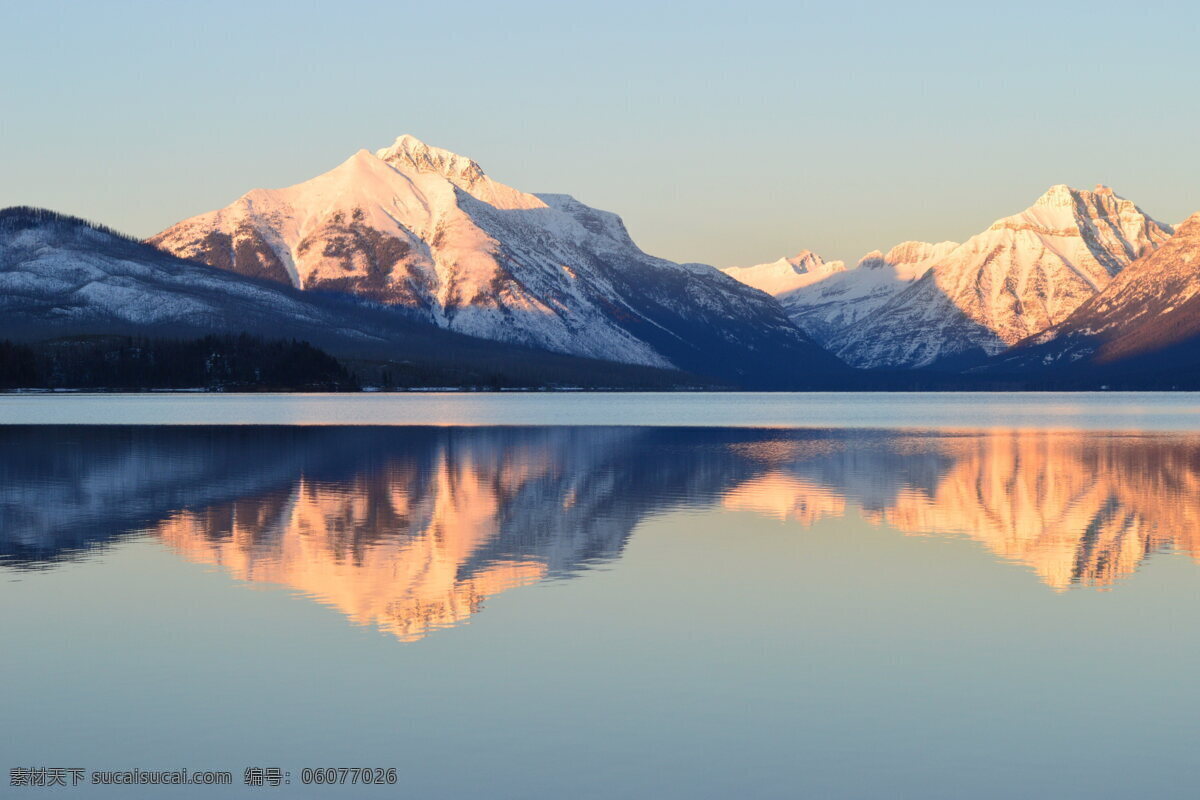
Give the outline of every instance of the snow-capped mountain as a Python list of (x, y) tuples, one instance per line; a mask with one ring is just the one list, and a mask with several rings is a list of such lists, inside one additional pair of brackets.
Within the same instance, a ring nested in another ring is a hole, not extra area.
[(825, 262), (819, 255), (808, 250), (804, 250), (790, 258), (782, 258), (775, 262), (748, 267), (729, 267), (721, 271), (741, 282), (777, 297), (826, 279), (830, 276), (846, 269), (844, 262), (840, 261)]
[(481, 381), (509, 385), (556, 383), (583, 386), (669, 386), (673, 380), (694, 384), (696, 379), (661, 370), (569, 356), (459, 334), (413, 320), (396, 310), (344, 295), (306, 292), (186, 260), (87, 221), (39, 209), (17, 207), (0, 210), (0, 337), (30, 342), (73, 336), (114, 334), (182, 338), (213, 333), (250, 333), (271, 338), (304, 339), (338, 356), (399, 365), (400, 373), (436, 385), (476, 384)]
[(678, 264), (644, 254), (631, 240), (619, 216), (587, 207), (567, 195), (525, 193), (490, 179), (475, 161), (402, 135), (392, 146), (373, 153), (362, 150), (328, 173), (284, 190), (253, 190), (228, 207), (180, 222), (149, 241), (178, 255), (244, 274), (265, 277), (300, 288), (351, 292), (406, 309), (436, 325), (466, 334), (579, 355), (736, 378), (769, 374), (791, 377), (843, 367), (796, 328), (773, 300), (705, 265)]
[(1163, 369), (1166, 381), (1180, 376), (1180, 369), (1194, 370), (1200, 359), (1200, 212), (1180, 224), (1175, 234), (1150, 253), (1127, 267), (1098, 295), (1084, 303), (1062, 322), (1020, 343), (988, 365), (987, 370), (1002, 372), (1040, 370), (1066, 375), (1083, 370), (1102, 372), (1137, 372)]
[(1154, 220), (1131, 202), (1101, 186), (1090, 192), (1056, 185), (1022, 213), (999, 220), (987, 229), (936, 260), (920, 278), (884, 303), (852, 328), (835, 352), (847, 362), (857, 367), (923, 367), (936, 364), (949, 367), (956, 360), (995, 354), (1023, 339), (1062, 321), (1080, 305), (1103, 290), (1126, 265), (1154, 249), (1169, 237), (1173, 229)]
[(847, 270), (841, 261), (824, 262), (815, 254), (805, 251), (796, 257), (806, 269), (787, 281), (784, 266), (795, 262), (791, 259), (754, 267), (725, 269), (727, 274), (775, 296), (794, 322), (822, 345), (835, 349), (844, 341), (849, 328), (863, 319), (924, 274), (932, 264), (958, 246), (952, 242), (933, 244), (922, 242), (906, 242), (892, 248), (886, 255), (876, 250), (862, 257), (854, 268)]

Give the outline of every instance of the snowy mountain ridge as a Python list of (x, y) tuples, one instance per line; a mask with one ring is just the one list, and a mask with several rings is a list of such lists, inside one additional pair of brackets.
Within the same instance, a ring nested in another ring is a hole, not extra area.
[(406, 134), (397, 138), (390, 147), (378, 149), (375, 153), (376, 157), (386, 162), (409, 165), (420, 171), (434, 172), (454, 181), (458, 185), (470, 185), (486, 177), (481, 167), (473, 160), (444, 149), (430, 146), (410, 135)]
[[(883, 256), (868, 253), (855, 268), (775, 294), (797, 324), (852, 366), (866, 368), (946, 367), (997, 353), (1017, 342), (1062, 321), (1080, 305), (1103, 290), (1125, 266), (1154, 249), (1169, 237), (1173, 229), (1152, 219), (1134, 204), (1103, 185), (1088, 192), (1060, 184), (1051, 187), (1026, 210), (998, 220), (962, 244), (906, 242)], [(726, 272), (736, 277), (757, 276), (759, 268)]]
[(635, 245), (618, 215), (593, 209), (565, 194), (528, 194), (490, 179), (475, 161), (406, 135), (373, 154), (363, 149), (332, 171), (286, 189), (251, 191), (230, 206), (182, 221), (149, 241), (184, 258), (302, 288), (352, 293), (407, 310), (418, 319), (462, 333), (564, 353), (736, 378), (766, 371), (791, 376), (843, 369), (840, 364), (804, 335), (773, 300), (706, 265), (683, 265), (647, 255)]
[(847, 269), (842, 261), (823, 262), (815, 253), (803, 250), (799, 257), (808, 268), (794, 279), (788, 280), (782, 265), (791, 263), (792, 259), (746, 268), (732, 267), (724, 270), (728, 275), (775, 296), (795, 323), (822, 345), (836, 351), (850, 327), (864, 319), (912, 282), (921, 277), (936, 260), (959, 245), (953, 242), (931, 243), (910, 241), (895, 246), (885, 254), (877, 250), (864, 255), (853, 268)]
[(1100, 293), (1083, 304), (1060, 323), (1027, 339), (987, 364), (986, 371), (1000, 372), (1053, 370), (1067, 372), (1083, 369), (1134, 370), (1166, 365), (1184, 369), (1200, 361), (1200, 212), (1180, 224), (1171, 238), (1124, 269)]
[(845, 263), (841, 260), (826, 262), (818, 255), (808, 250), (803, 250), (795, 256), (782, 258), (775, 262), (748, 267), (731, 267), (723, 270), (727, 275), (776, 297), (823, 280), (834, 274), (846, 270)]

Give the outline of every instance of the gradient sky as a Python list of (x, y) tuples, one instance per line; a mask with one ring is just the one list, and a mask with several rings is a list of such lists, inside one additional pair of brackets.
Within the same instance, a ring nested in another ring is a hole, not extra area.
[(360, 148), (377, 149), (404, 132), (473, 157), (495, 178), (527, 191), (565, 192), (623, 216), (639, 245), (657, 255), (724, 266), (769, 261), (804, 248), (847, 260), (906, 239), (960, 240), (1027, 206), (1051, 184), (1108, 184), (1161, 220), (1175, 223), (1200, 208), (1200, 163), (1195, 156), (1200, 104), (1195, 98), (1200, 10), (1183, 3), (725, 3), (401, 2), (0, 2), (1, 131), (0, 205), (32, 204), (80, 214), (137, 235), (149, 235), (185, 217), (226, 205), (251, 188), (288, 186), (332, 168)]

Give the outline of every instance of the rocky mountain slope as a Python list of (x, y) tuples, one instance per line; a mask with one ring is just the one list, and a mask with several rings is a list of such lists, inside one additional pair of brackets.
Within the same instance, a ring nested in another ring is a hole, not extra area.
[(739, 379), (770, 374), (783, 381), (843, 367), (795, 327), (775, 301), (705, 265), (678, 264), (646, 255), (634, 244), (617, 215), (592, 209), (566, 195), (525, 193), (490, 179), (475, 161), (402, 135), (392, 146), (373, 153), (362, 150), (331, 171), (288, 189), (251, 191), (226, 208), (183, 221), (149, 240), (177, 255), (250, 276), (263, 277), (303, 289), (329, 289), (357, 294), (404, 309), (437, 326), (476, 336), (578, 355)]
[(1127, 267), (1101, 293), (1083, 304), (1062, 322), (1026, 340), (994, 360), (983, 372), (1051, 372), (1067, 376), (1084, 371), (1113, 374), (1159, 370), (1168, 382), (1200, 367), (1200, 212), (1181, 224), (1175, 234), (1158, 248)]
[(998, 353), (1024, 338), (1062, 321), (1084, 302), (1102, 291), (1120, 270), (1167, 239), (1172, 229), (1150, 218), (1135, 205), (1102, 186), (1091, 192), (1055, 185), (1023, 213), (1001, 219), (938, 260), (921, 278), (881, 306), (857, 327), (836, 352), (849, 363), (861, 367), (902, 367), (951, 366), (957, 361)]

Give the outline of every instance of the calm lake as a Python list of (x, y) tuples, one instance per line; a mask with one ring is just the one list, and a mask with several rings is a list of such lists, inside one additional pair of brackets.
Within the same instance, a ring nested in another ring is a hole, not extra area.
[[(1200, 630), (1185, 613), (1200, 597), (1200, 394), (326, 395), (322, 396), (120, 395), (0, 396), (0, 684), (0, 767), (231, 771), (234, 786), (25, 788), (27, 796), (552, 798), (1031, 797), (1187, 797), (1197, 762), (1192, 734), (1200, 714)], [(303, 770), (328, 767), (396, 768), (394, 787), (302, 785)], [(281, 768), (288, 786), (243, 786), (246, 767)]]

